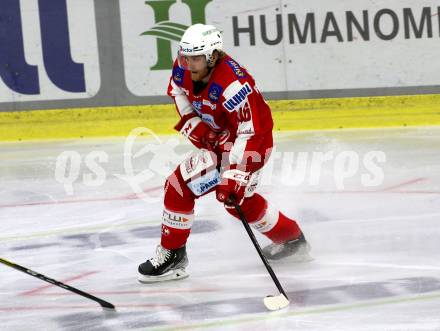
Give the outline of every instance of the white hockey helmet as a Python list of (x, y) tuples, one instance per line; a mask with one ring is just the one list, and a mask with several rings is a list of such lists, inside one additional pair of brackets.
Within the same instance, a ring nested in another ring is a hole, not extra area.
[(180, 42), (179, 46), (179, 58), (185, 56), (190, 56), (205, 55), (208, 65), (212, 65), (212, 55), (215, 50), (222, 50), (223, 44), (223, 40), (220, 31), (215, 27), (211, 25), (207, 25), (198, 23), (191, 26), (185, 31)]

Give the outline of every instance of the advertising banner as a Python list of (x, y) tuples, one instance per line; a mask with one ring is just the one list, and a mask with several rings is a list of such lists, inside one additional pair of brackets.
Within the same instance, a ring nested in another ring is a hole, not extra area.
[(223, 32), (224, 50), (250, 71), (255, 78), (260, 90), (275, 99), (284, 97), (315, 98), (337, 96), (353, 97), (357, 96), (436, 93), (440, 90), (440, 5), (437, 0), (393, 0), (383, 1), (361, 0), (312, 0), (305, 2), (273, 0), (249, 0), (235, 1), (213, 0), (2, 0), (0, 6), (0, 111), (31, 109), (144, 104), (169, 102), (166, 90), (173, 60), (176, 55), (179, 41), (187, 27), (196, 23), (214, 24)]
[(99, 52), (98, 52), (94, 3), (89, 0), (27, 0), (23, 1), (13, 0), (2, 0), (0, 6), (0, 102), (16, 102), (25, 101), (91, 98), (98, 92), (100, 85)]
[(186, 27), (193, 23), (201, 22), (216, 25), (223, 31), (225, 50), (252, 72), (263, 92), (341, 89), (354, 89), (440, 85), (440, 62), (438, 58), (440, 51), (440, 23), (438, 2), (433, 0), (416, 1), (406, 0), (377, 1), (365, 0), (354, 1), (342, 0), (335, 1), (313, 0), (307, 2), (246, 0), (240, 1), (193, 0), (171, 1), (120, 0), (122, 34), (127, 87), (137, 96), (163, 95), (168, 81), (172, 60), (176, 53), (178, 41)]

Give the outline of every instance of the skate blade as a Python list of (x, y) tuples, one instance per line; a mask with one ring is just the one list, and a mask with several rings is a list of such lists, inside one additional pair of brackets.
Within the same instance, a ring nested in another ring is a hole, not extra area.
[(268, 260), (273, 263), (280, 262), (301, 263), (309, 262), (315, 259), (310, 255), (311, 247), (308, 243), (302, 247), (295, 253), (291, 255), (276, 259), (270, 257), (267, 257)]
[(167, 281), (183, 279), (188, 277), (189, 275), (186, 271), (186, 270), (182, 268), (183, 269), (177, 269), (171, 270), (162, 275), (156, 276), (148, 276), (140, 274), (138, 276), (138, 280), (139, 282), (144, 284), (148, 284)]
[(309, 253), (305, 253), (305, 254), (289, 256), (283, 259), (279, 260), (280, 261), (284, 261), (292, 263), (304, 263), (309, 262), (314, 260), (314, 259)]

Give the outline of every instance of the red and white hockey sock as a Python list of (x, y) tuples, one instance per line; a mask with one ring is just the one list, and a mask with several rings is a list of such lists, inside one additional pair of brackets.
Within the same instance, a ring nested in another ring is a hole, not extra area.
[(295, 220), (289, 218), (280, 212), (272, 206), (268, 204), (264, 214), (261, 219), (251, 224), (251, 226), (266, 236), (270, 239), (275, 243), (282, 243), (299, 237), (301, 233), (301, 230)]
[(165, 184), (165, 188), (164, 207), (162, 221), (162, 226), (161, 245), (165, 248), (171, 250), (177, 249), (185, 245), (190, 233), (194, 218), (194, 198), (190, 191), (184, 182), (181, 176), (178, 167), (172, 176), (170, 176)]
[(188, 238), (190, 234), (191, 229), (194, 219), (194, 213), (179, 213), (164, 209), (163, 213), (162, 222), (162, 226), (161, 245), (165, 248), (171, 250), (177, 249), (185, 245)]
[[(301, 231), (296, 221), (287, 217), (274, 207), (268, 203), (266, 199), (256, 192), (253, 196), (244, 199), (244, 202), (241, 204), (241, 208), (250, 225), (273, 241), (275, 243), (282, 243), (300, 237)], [(226, 207), (226, 210), (235, 217), (239, 219), (239, 216), (233, 207)]]

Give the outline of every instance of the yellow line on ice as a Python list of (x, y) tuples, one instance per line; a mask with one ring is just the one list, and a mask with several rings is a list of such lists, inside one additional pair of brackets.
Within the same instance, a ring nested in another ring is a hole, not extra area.
[[(412, 96), (403, 96), (344, 98), (269, 101), (273, 114), (276, 131), (293, 130), (318, 130), (348, 128), (394, 127), (411, 126), (440, 125), (440, 95), (414, 95)], [(167, 134), (174, 133), (173, 128), (177, 121), (177, 115), (173, 104), (161, 105), (129, 106), (47, 110), (8, 112), (0, 112), (0, 141), (36, 140), (100, 137), (115, 136), (126, 136), (133, 129), (137, 127), (146, 127), (158, 134)]]

